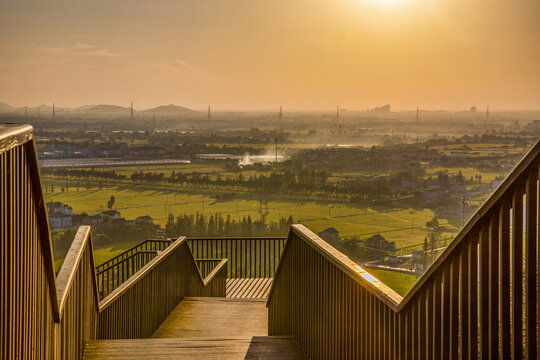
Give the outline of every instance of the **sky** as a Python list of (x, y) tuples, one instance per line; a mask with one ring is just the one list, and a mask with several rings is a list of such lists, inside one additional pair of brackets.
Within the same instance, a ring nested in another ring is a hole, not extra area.
[(94, 104), (116, 104), (126, 106), (133, 100), (136, 110), (170, 103), (203, 110), (207, 105), (224, 110), (267, 110), (280, 108), (302, 110), (332, 109), (339, 104), (344, 108), (362, 110), (389, 103), (395, 109), (465, 110), (476, 104), (480, 109), (488, 105), (494, 110), (540, 110), (540, 0), (118, 0), (0, 0), (0, 101), (16, 106), (50, 104), (66, 107)]

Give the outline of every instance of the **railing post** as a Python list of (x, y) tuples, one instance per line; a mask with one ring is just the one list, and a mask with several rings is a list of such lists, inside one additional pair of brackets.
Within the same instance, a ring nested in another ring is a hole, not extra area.
[(450, 283), (450, 264), (445, 264), (447, 265), (443, 265), (442, 272), (442, 311), (441, 315), (442, 323), (441, 348), (441, 359), (449, 359), (451, 351), (450, 347), (451, 345), (451, 334), (450, 330), (451, 318), (451, 309), (450, 302), (451, 304)]
[(478, 234), (475, 233), (472, 237), (468, 244), (468, 281), (469, 285), (468, 310), (468, 339), (464, 340), (468, 342), (468, 349), (469, 347), (468, 359), (475, 360), (478, 358), (478, 340), (479, 342), (478, 333), (478, 286)]
[(538, 169), (530, 169), (526, 182), (526, 220), (525, 265), (525, 322), (526, 359), (532, 360), (537, 358), (537, 342), (536, 338), (538, 329), (536, 325), (537, 319), (536, 307), (537, 295), (537, 262), (536, 258), (537, 254), (537, 212), (538, 208), (537, 191), (537, 183)]
[(522, 295), (523, 283), (523, 194), (521, 186), (516, 186), (512, 195), (512, 247), (511, 251), (512, 255), (511, 267), (512, 285), (512, 307), (511, 311), (512, 323), (512, 359), (522, 359), (523, 347), (522, 337), (523, 319)]
[(499, 253), (499, 212), (496, 208), (491, 217), (489, 225), (489, 284), (488, 288), (489, 294), (489, 344), (489, 359), (499, 359), (499, 326), (498, 315), (499, 311), (498, 296), (499, 285), (498, 281)]
[(480, 359), (487, 359), (489, 354), (489, 290), (489, 279), (488, 272), (489, 266), (488, 262), (489, 258), (489, 251), (488, 247), (489, 243), (488, 232), (488, 225), (485, 221), (480, 224), (479, 249), (479, 291), (480, 309), (479, 313), (480, 317), (479, 322)]
[(459, 279), (460, 299), (459, 304), (461, 337), (460, 347), (460, 351), (462, 359), (467, 359), (469, 355), (469, 337), (470, 337), (468, 324), (469, 318), (469, 310), (468, 306), (470, 287), (468, 272), (469, 254), (469, 243), (473, 241), (469, 236), (466, 246), (461, 249), (459, 256)]
[(450, 345), (449, 358), (452, 359), (458, 359), (459, 341), (458, 343), (459, 330), (458, 326), (459, 316), (459, 259), (457, 255), (453, 255), (450, 266), (449, 289), (449, 300), (450, 310), (449, 314), (450, 326), (449, 333), (450, 331), (449, 347)]
[(509, 212), (510, 204), (508, 198), (504, 198), (501, 203), (499, 215), (499, 233), (500, 237), (499, 248), (499, 279), (500, 283), (499, 296), (499, 307), (501, 350), (502, 359), (509, 359), (511, 356), (511, 350), (510, 345), (511, 341), (510, 330), (511, 325), (510, 320), (510, 210)]
[(427, 359), (427, 344), (426, 346), (427, 339), (426, 334), (427, 336), (427, 328), (426, 324), (428, 320), (428, 314), (427, 295), (427, 291), (422, 291), (419, 298), (420, 302), (419, 301), (419, 305), (418, 324), (419, 322), (418, 331), (418, 348), (417, 353), (419, 359)]

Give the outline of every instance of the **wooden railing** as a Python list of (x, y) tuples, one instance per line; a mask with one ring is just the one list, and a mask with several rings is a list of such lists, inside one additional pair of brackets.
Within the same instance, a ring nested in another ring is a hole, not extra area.
[(101, 264), (96, 267), (96, 272), (98, 273), (106, 269), (139, 252), (144, 251), (160, 251), (165, 249), (170, 244), (173, 239), (148, 239), (132, 247), (118, 255), (108, 260)]
[(216, 266), (218, 266), (223, 259), (195, 259), (195, 261), (197, 265), (202, 278), (204, 279), (205, 278), (213, 271)]
[[(202, 278), (185, 239), (176, 240), (173, 247), (160, 253), (102, 301), (98, 305), (98, 295), (93, 256), (90, 228), (86, 226), (80, 227), (56, 279), (54, 271), (52, 245), (47, 216), (42, 193), (32, 128), (27, 125), (0, 125), (0, 280), (0, 359), (80, 359), (85, 342), (98, 336), (123, 337), (132, 333), (133, 326), (138, 320), (141, 327), (140, 333), (149, 334), (152, 328), (156, 326), (181, 296), (225, 296), (226, 260), (221, 260), (206, 277)], [(126, 254), (124, 258), (115, 260), (118, 265), (131, 254)], [(115, 264), (111, 261), (105, 268)]]
[(223, 238), (195, 238), (189, 237), (188, 242), (195, 258), (200, 259), (215, 259), (227, 258), (227, 278), (269, 278), (274, 277), (280, 258), (282, 252), (285, 246), (286, 237), (245, 237)]
[(99, 301), (97, 295), (97, 290), (90, 227), (86, 226), (81, 226), (78, 231), (56, 279), (56, 285), (58, 292), (60, 322), (55, 328), (55, 335), (57, 354), (57, 359), (75, 359), (80, 358), (86, 342), (96, 338), (99, 307)]
[(157, 251), (140, 250), (115, 262), (111, 265), (102, 269), (102, 270), (96, 272), (96, 274), (100, 299), (104, 298), (143, 267), (145, 265), (158, 255)]
[(391, 359), (538, 359), (538, 277), (538, 176), (540, 157), (540, 143), (537, 143), (480, 209), (475, 214), (443, 253), (420, 279), (409, 293), (403, 298), (301, 225), (293, 225), (268, 299), (270, 335), (293, 335), (312, 358)]
[(47, 217), (42, 195), (32, 127), (28, 125), (0, 125), (0, 278), (2, 282), (0, 288), (0, 358), (5, 359), (43, 358), (52, 359), (54, 355), (53, 337), (55, 324), (59, 319), (59, 314), (52, 254)]
[(170, 245), (162, 252), (100, 302), (99, 333), (99, 338), (113, 339), (118, 338), (139, 338), (150, 337), (168, 315), (178, 304), (184, 296), (225, 296), (226, 268), (226, 260), (221, 261), (209, 275), (206, 279), (202, 278), (199, 271), (185, 237), (181, 237)]

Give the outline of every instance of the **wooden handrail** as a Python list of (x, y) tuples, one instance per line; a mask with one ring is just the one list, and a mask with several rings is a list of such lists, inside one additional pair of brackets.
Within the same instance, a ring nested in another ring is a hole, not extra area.
[(226, 267), (228, 259), (221, 259), (221, 260), (208, 275), (204, 278), (202, 286), (206, 287), (221, 271), (226, 270)]
[(179, 238), (175, 241), (166, 249), (158, 256), (148, 263), (134, 275), (128, 279), (128, 280), (118, 287), (105, 298), (100, 302), (100, 311), (103, 311), (105, 309), (119, 297), (147, 275), (150, 271), (165, 259), (167, 258), (167, 256), (180, 246), (186, 241), (186, 237), (184, 236)]
[[(93, 248), (90, 235), (91, 235), (90, 228), (89, 226), (80, 226), (77, 232), (56, 279), (56, 286), (59, 298), (58, 303), (60, 318), (64, 311), (68, 297), (71, 288), (82, 259), (85, 254), (84, 251), (87, 250), (93, 256), (89, 256), (92, 269), (94, 268)], [(93, 291), (96, 308), (99, 308), (99, 301), (97, 285), (95, 276), (92, 276), (92, 284), (94, 291)]]
[[(60, 320), (56, 289), (52, 252), (52, 244), (49, 231), (47, 215), (40, 185), (40, 176), (33, 138), (33, 129), (30, 125), (0, 124), (0, 257), (2, 265), (0, 269), (2, 283), (0, 287), (0, 300), (2, 309), (0, 335), (0, 358), (24, 358), (28, 357), (54, 358), (55, 350), (50, 338), (24, 336), (37, 333), (52, 334), (56, 323)], [(32, 307), (40, 308), (38, 312), (31, 312)]]
[(99, 328), (98, 334), (100, 338), (132, 338), (149, 337), (181, 300), (184, 296), (225, 296), (226, 274), (226, 260), (221, 260), (213, 271), (203, 279), (194, 259), (185, 237), (180, 237), (126, 281), (107, 296), (100, 303)]
[(472, 233), (478, 232), (477, 228), (480, 221), (487, 216), (497, 202), (501, 201), (503, 197), (508, 196), (508, 192), (514, 186), (520, 183), (524, 184), (527, 176), (526, 170), (535, 163), (538, 165), (540, 153), (540, 139), (527, 153), (512, 171), (496, 189), (492, 194), (475, 212), (444, 251), (426, 271), (414, 285), (410, 291), (406, 295), (403, 300), (399, 305), (399, 309), (403, 308), (423, 285), (432, 275), (437, 269), (462, 243), (466, 237)]
[[(395, 311), (397, 311), (402, 297), (392, 289), (376, 278), (364, 269), (351, 260), (345, 255), (333, 247), (301, 224), (292, 224), (290, 231), (300, 237), (316, 251), (331, 262), (352, 279), (363, 286)], [(271, 287), (267, 301), (267, 305), (271, 302), (273, 294), (274, 286)], [(274, 277), (278, 278), (281, 270), (281, 261)], [(287, 243), (283, 252), (287, 251)]]
[(538, 357), (539, 329), (538, 223), (540, 219), (538, 193), (540, 173), (540, 140), (519, 163), (492, 195), (478, 210), (447, 248), (406, 296), (402, 298), (364, 270), (301, 225), (294, 225), (291, 230), (277, 270), (268, 301), (270, 335), (293, 335), (312, 358), (408, 359), (412, 358), (515, 359)]
[[(165, 251), (151, 264), (124, 286), (124, 295), (142, 283), (151, 284), (155, 281), (155, 290), (147, 294), (147, 301), (137, 314), (130, 313), (143, 296), (139, 294), (132, 294), (130, 306), (126, 306), (117, 299), (118, 305), (110, 297), (105, 308), (99, 308), (95, 268), (90, 227), (80, 226), (57, 277), (55, 276), (52, 247), (48, 218), (42, 191), (32, 127), (28, 125), (0, 125), (0, 252), (2, 285), (0, 289), (1, 312), (0, 317), (0, 358), (81, 359), (85, 341), (96, 338), (100, 326), (118, 327), (108, 336), (121, 337), (128, 333), (133, 319), (145, 317), (152, 326), (141, 326), (147, 335), (183, 296), (225, 296), (226, 266), (227, 262), (220, 260), (218, 266), (203, 280), (184, 237), (178, 244), (175, 255), (171, 250)], [(113, 318), (106, 318), (111, 313)]]
[(55, 339), (58, 359), (81, 358), (86, 341), (96, 339), (99, 308), (96, 279), (94, 268), (94, 260), (90, 226), (81, 226), (77, 232), (60, 270), (56, 282), (56, 288), (58, 289), (60, 320), (55, 332)]

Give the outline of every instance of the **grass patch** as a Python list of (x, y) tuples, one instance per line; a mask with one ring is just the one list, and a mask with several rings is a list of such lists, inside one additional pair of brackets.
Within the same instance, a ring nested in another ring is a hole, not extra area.
[(414, 275), (385, 270), (375, 269), (367, 269), (367, 271), (392, 289), (399, 294), (404, 297), (408, 292), (414, 285), (419, 278)]

